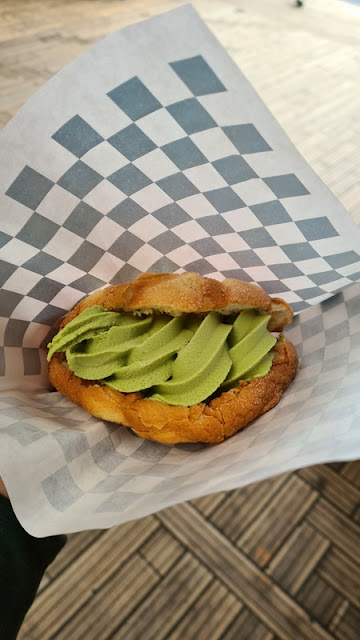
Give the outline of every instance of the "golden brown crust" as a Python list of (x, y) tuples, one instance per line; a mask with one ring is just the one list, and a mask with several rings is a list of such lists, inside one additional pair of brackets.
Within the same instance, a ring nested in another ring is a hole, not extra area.
[(272, 366), (268, 374), (262, 378), (255, 378), (248, 382), (241, 381), (236, 388), (224, 393), (207, 403), (203, 402), (190, 407), (172, 406), (146, 398), (140, 393), (121, 393), (99, 384), (83, 380), (75, 375), (67, 366), (64, 353), (55, 353), (49, 365), (49, 378), (54, 387), (74, 402), (96, 417), (132, 428), (135, 433), (143, 438), (155, 440), (167, 444), (190, 442), (218, 443), (229, 437), (277, 404), (283, 392), (288, 386), (296, 374), (298, 362), (295, 348), (285, 337), (277, 342)]
[(269, 331), (282, 331), (284, 327), (292, 321), (293, 313), (290, 307), (283, 300), (269, 297), (267, 293), (259, 286), (232, 278), (219, 281), (201, 276), (194, 272), (187, 272), (180, 274), (161, 274), (147, 273), (139, 275), (133, 282), (107, 287), (90, 295), (79, 303), (65, 318), (61, 324), (61, 328), (87, 307), (99, 304), (108, 309), (113, 309), (144, 313), (163, 312), (174, 316), (184, 313), (204, 313), (214, 310), (224, 314), (239, 313), (242, 309), (251, 308), (268, 313), (272, 316), (269, 325)]
[[(75, 403), (96, 417), (132, 428), (138, 436), (168, 444), (190, 442), (218, 443), (230, 436), (275, 405), (295, 375), (298, 363), (295, 348), (284, 337), (277, 342), (272, 366), (266, 377), (253, 379), (249, 382), (241, 381), (238, 386), (209, 401), (188, 407), (170, 405), (148, 399), (141, 393), (123, 393), (115, 391), (106, 386), (79, 378), (67, 367), (65, 353), (55, 353), (49, 364), (49, 379), (53, 386)], [(282, 300), (270, 297), (258, 286), (234, 279), (227, 279), (220, 282), (191, 272), (180, 274), (141, 274), (133, 282), (107, 287), (88, 296), (66, 315), (61, 324), (62, 328), (85, 309), (98, 304), (110, 309), (145, 313), (164, 312), (174, 316), (183, 313), (205, 313), (214, 309), (224, 314), (238, 313), (243, 309), (252, 308), (272, 315), (267, 328), (272, 331), (281, 331), (285, 325), (291, 322), (293, 315), (291, 308)]]

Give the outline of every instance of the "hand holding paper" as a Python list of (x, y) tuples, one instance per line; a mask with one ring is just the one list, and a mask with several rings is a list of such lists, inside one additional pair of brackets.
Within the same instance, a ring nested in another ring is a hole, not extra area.
[[(359, 315), (360, 233), (340, 204), (301, 157), (242, 74), (189, 6), (109, 35), (41, 88), (1, 133), (0, 205), (6, 213), (2, 221), (0, 257), (2, 265), (1, 309), (4, 345), (1, 351), (1, 471), (21, 521), (34, 536), (117, 524), (199, 495), (240, 486), (300, 466), (358, 456), (360, 445), (357, 393), (359, 382)], [(233, 277), (260, 284), (269, 295), (282, 298), (299, 314), (286, 336), (295, 344), (301, 361), (298, 376), (277, 407), (217, 448), (204, 445), (163, 445), (141, 440), (123, 427), (93, 418), (48, 387), (45, 347), (57, 329), (53, 327), (82, 297), (102, 287), (130, 281), (141, 272), (178, 273), (191, 271), (220, 280)]]

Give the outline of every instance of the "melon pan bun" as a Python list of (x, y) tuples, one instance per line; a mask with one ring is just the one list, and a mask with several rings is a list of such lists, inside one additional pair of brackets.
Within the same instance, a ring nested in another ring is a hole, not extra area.
[[(125, 393), (115, 391), (104, 385), (78, 377), (68, 368), (65, 353), (55, 353), (49, 364), (49, 380), (57, 390), (97, 418), (130, 427), (138, 436), (168, 444), (191, 442), (218, 443), (229, 437), (277, 404), (282, 394), (295, 376), (298, 364), (295, 348), (284, 336), (276, 344), (272, 367), (264, 378), (255, 378), (248, 382), (242, 381), (235, 387), (210, 400), (188, 407), (170, 405), (148, 399), (141, 392)], [(101, 305), (110, 310), (122, 310), (137, 313), (165, 313), (174, 316), (184, 313), (194, 313), (203, 314), (213, 310), (226, 315), (250, 308), (272, 315), (268, 325), (270, 331), (282, 331), (283, 327), (291, 322), (293, 315), (291, 308), (282, 300), (270, 297), (258, 286), (235, 279), (226, 279), (221, 282), (190, 272), (179, 274), (141, 274), (133, 282), (107, 287), (90, 295), (79, 303), (65, 317), (60, 325), (61, 329), (87, 307)]]

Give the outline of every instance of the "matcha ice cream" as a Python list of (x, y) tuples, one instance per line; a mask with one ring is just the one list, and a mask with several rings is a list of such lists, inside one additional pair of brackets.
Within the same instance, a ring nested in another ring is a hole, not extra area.
[(85, 310), (63, 328), (49, 345), (48, 360), (58, 351), (65, 351), (68, 366), (77, 376), (85, 380), (97, 381), (121, 392), (144, 391), (148, 398), (172, 405), (190, 406), (205, 400), (218, 390), (224, 391), (236, 386), (239, 381), (265, 376), (270, 371), (272, 360), (272, 351), (277, 339), (266, 329), (270, 317), (251, 309), (243, 311), (234, 318), (212, 311), (205, 315), (183, 314), (175, 318), (165, 314), (146, 316), (137, 316), (130, 313), (109, 311), (98, 304)]

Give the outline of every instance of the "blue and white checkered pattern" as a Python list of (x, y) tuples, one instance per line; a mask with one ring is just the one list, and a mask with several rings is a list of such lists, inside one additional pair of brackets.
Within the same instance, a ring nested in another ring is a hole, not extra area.
[[(260, 418), (251, 426), (217, 447), (205, 445), (179, 445), (169, 446), (143, 440), (124, 427), (98, 421), (73, 405), (59, 393), (40, 393), (29, 396), (20, 391), (4, 393), (0, 400), (2, 435), (7, 436), (17, 459), (38, 458), (40, 463), (33, 468), (34, 481), (42, 490), (47, 506), (49, 520), (36, 525), (34, 531), (39, 535), (76, 530), (81, 517), (84, 528), (112, 526), (202, 494), (229, 489), (294, 468), (326, 460), (349, 459), (359, 451), (360, 443), (358, 404), (358, 390), (360, 367), (360, 285), (354, 284), (332, 298), (301, 313), (288, 333), (289, 338), (294, 342), (301, 358), (301, 365), (295, 380), (275, 409)], [(43, 449), (48, 451), (49, 463), (40, 458)]]
[[(21, 346), (29, 323), (50, 326), (84, 295), (108, 283), (115, 284), (131, 279), (141, 271), (176, 272), (190, 269), (214, 278), (235, 277), (260, 284), (270, 295), (281, 295), (298, 312), (358, 278), (360, 256), (353, 251), (323, 255), (316, 250), (316, 241), (338, 237), (339, 232), (324, 215), (315, 218), (293, 219), (287, 209), (289, 198), (308, 198), (309, 190), (294, 173), (260, 176), (252, 165), (258, 154), (272, 154), (272, 149), (252, 122), (220, 127), (201, 102), (199, 97), (226, 92), (226, 88), (201, 55), (171, 63), (171, 67), (184, 84), (184, 99), (165, 106), (156, 98), (156, 93), (137, 76), (112, 89), (103, 100), (111, 100), (133, 122), (105, 139), (79, 114), (72, 116), (51, 137), (73, 155), (73, 162), (56, 183), (29, 166), (25, 166), (6, 191), (8, 197), (25, 206), (29, 212), (24, 224), (13, 237), (4, 237), (0, 257), (3, 261), (1, 303), (2, 315), (9, 318), (3, 347)], [(40, 358), (36, 352), (24, 351), (27, 371), (40, 372)], [(13, 264), (11, 258), (25, 245), (29, 250), (19, 264)], [(33, 349), (43, 345), (44, 332), (38, 334), (42, 339)]]

